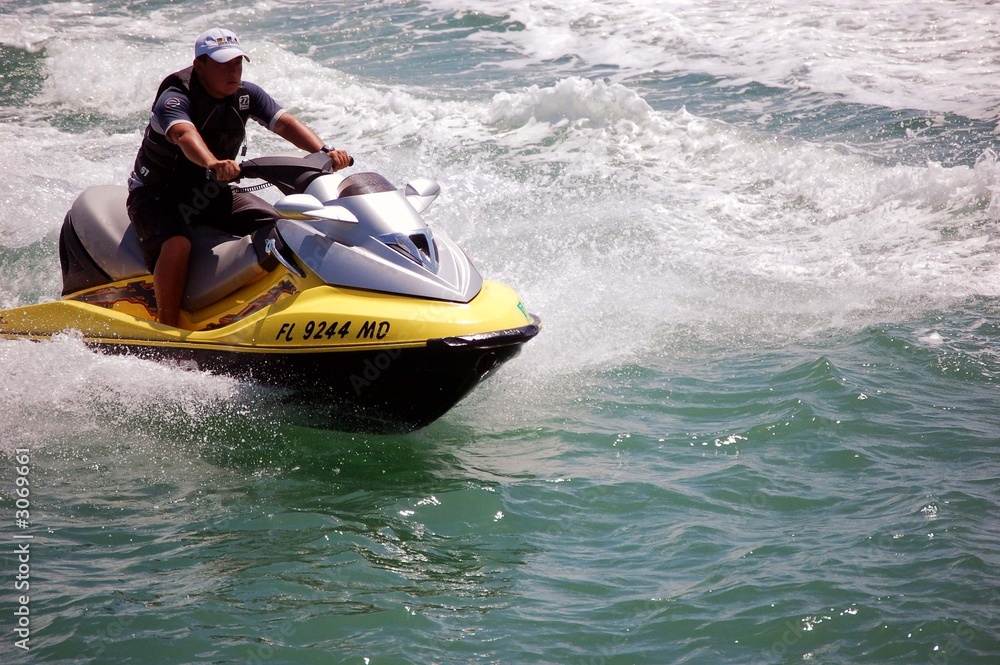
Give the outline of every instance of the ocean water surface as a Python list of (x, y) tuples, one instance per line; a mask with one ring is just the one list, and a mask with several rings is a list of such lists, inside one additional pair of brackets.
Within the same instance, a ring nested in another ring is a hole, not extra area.
[[(72, 330), (46, 343), (0, 341), (0, 663), (356, 663), (749, 664), (1000, 663), (1000, 165), (997, 157), (1000, 20), (989, 2), (920, 0), (739, 3), (728, 0), (408, 1), (352, 2), (0, 2), (0, 309), (56, 299), (62, 289), (56, 242), (63, 215), (82, 188), (126, 181), (158, 81), (190, 62), (193, 37), (215, 24), (237, 31), (253, 58), (243, 72), (360, 164), (397, 182), (431, 176), (444, 190), (426, 218), (464, 246), (485, 277), (512, 285), (546, 326), (518, 357), (434, 425), (404, 437), (346, 433), (297, 426), (294, 407), (250, 383), (88, 351)], [(288, 150), (281, 140), (252, 125), (249, 157)], [(17, 524), (19, 479), (30, 483), (30, 523)]]

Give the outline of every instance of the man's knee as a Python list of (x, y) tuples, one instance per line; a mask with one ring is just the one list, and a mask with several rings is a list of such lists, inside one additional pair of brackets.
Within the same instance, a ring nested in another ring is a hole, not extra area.
[(173, 236), (164, 241), (161, 247), (160, 254), (160, 260), (165, 259), (170, 261), (174, 261), (184, 259), (190, 254), (191, 248), (191, 243), (190, 239), (184, 236)]

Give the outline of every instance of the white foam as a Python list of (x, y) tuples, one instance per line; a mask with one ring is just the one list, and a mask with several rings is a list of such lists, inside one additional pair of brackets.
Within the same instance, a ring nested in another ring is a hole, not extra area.
[[(976, 0), (955, 0), (946, 4), (929, 0), (889, 0), (885, 2), (794, 0), (736, 5), (726, 0), (691, 2), (654, 3), (643, 0), (569, 0), (555, 4), (499, 0), (483, 11), (521, 23), (525, 29), (477, 33), (473, 39), (521, 54), (515, 65), (571, 57), (592, 65), (612, 65), (620, 69), (619, 80), (654, 72), (703, 74), (722, 77), (738, 85), (750, 80), (768, 85), (806, 89), (843, 96), (846, 100), (889, 107), (945, 111), (980, 118), (994, 118), (999, 103), (995, 82), (1000, 63), (995, 55), (1000, 29), (995, 10)], [(470, 10), (468, 3), (451, 0), (427, 0), (434, 11), (461, 14)]]
[(680, 112), (673, 114), (651, 111), (635, 93), (620, 86), (575, 79), (495, 97), (489, 118), (499, 131), (491, 138), (536, 175), (528, 186), (466, 169), (453, 177), (475, 182), (476, 198), (459, 197), (457, 217), (483, 221), (470, 231), (457, 220), (454, 227), (473, 256), (483, 256), (486, 273), (519, 286), (529, 306), (546, 318), (546, 332), (527, 352), (551, 367), (596, 364), (646, 353), (681, 333), (720, 343), (777, 341), (843, 325), (860, 326), (900, 317), (973, 294), (997, 295), (996, 242), (983, 217), (997, 220), (998, 172), (995, 155), (986, 152), (975, 167), (887, 166), (837, 148), (764, 136)]
[(152, 94), (158, 82), (148, 74), (153, 71), (161, 71), (165, 74), (188, 65), (176, 48), (153, 48), (140, 44), (89, 38), (70, 41), (56, 40), (46, 48), (46, 77), (43, 91), (35, 101), (39, 104), (81, 112), (93, 112), (115, 117), (148, 116)]
[(59, 440), (69, 440), (93, 430), (116, 430), (119, 434), (142, 430), (158, 422), (166, 432), (180, 426), (180, 422), (204, 419), (219, 419), (240, 410), (239, 384), (229, 379), (200, 372), (185, 371), (148, 361), (104, 355), (87, 350), (78, 335), (67, 333), (46, 342), (0, 341), (0, 393), (4, 407), (0, 412), (0, 430), (4, 431), (4, 451), (28, 444), (37, 445)]
[(140, 134), (111, 134), (98, 128), (80, 133), (71, 133), (43, 124), (19, 125), (0, 123), (0, 144), (4, 145), (5, 165), (0, 167), (0, 199), (3, 209), (0, 213), (0, 244), (6, 247), (23, 247), (39, 241), (44, 237), (56, 232), (72, 202), (82, 189), (90, 185), (126, 182)]

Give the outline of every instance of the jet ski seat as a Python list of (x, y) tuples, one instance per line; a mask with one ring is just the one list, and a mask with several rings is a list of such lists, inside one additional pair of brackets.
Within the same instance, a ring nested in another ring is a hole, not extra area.
[[(101, 185), (88, 188), (76, 199), (66, 217), (60, 237), (60, 255), (63, 273), (63, 296), (116, 281), (149, 275), (135, 231), (128, 217), (126, 209), (127, 187), (115, 185)], [(268, 226), (249, 236), (237, 237), (209, 227), (194, 227), (188, 279), (182, 306), (189, 311), (196, 311), (224, 297), (276, 267), (277, 261), (262, 250), (267, 237), (277, 237), (273, 226)]]

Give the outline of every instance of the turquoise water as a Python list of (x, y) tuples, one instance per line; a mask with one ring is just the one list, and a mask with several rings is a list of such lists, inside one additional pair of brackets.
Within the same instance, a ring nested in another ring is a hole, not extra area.
[[(747, 8), (728, 2), (455, 3), (450, 1), (309, 4), (282, 0), (237, 10), (224, 3), (24, 3), (0, 6), (0, 308), (59, 297), (56, 238), (63, 214), (82, 187), (126, 179), (156, 81), (186, 63), (190, 40), (210, 21), (233, 27), (253, 50), (246, 73), (364, 166), (398, 180), (434, 176), (444, 191), (427, 216), (466, 248), (485, 276), (513, 285), (546, 327), (514, 360), (439, 422), (407, 436), (361, 435), (298, 427), (296, 406), (255, 386), (131, 359), (95, 356), (71, 332), (47, 343), (0, 342), (0, 567), (0, 663), (557, 663), (561, 664), (990, 663), (1000, 662), (1000, 410), (1000, 272), (997, 268), (1000, 169), (995, 158), (997, 27), (977, 3), (775, 3)], [(30, 541), (29, 602), (20, 602), (18, 547)], [(30, 525), (16, 525), (18, 476), (30, 482)], [(258, 131), (250, 153), (283, 151), (281, 142)], [(18, 645), (21, 607), (29, 608), (27, 651)]]

